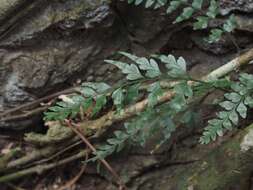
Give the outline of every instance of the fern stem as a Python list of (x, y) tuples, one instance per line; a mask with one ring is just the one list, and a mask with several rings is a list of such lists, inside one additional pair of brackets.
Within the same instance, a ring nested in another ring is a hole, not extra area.
[[(97, 152), (96, 148), (90, 143), (82, 133), (80, 129), (79, 131), (79, 126), (73, 127), (75, 126), (72, 126), (71, 122), (67, 120), (64, 121), (67, 123), (67, 124), (69, 128), (71, 128), (76, 135), (78, 135), (81, 139), (92, 152), (95, 153)], [(100, 160), (102, 163), (108, 170), (118, 181), (118, 182), (120, 189), (128, 189), (125, 186), (125, 185), (118, 174), (116, 172), (105, 159), (100, 159)]]

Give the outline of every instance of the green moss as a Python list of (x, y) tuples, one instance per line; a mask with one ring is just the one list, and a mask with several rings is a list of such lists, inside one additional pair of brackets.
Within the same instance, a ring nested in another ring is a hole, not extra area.
[(81, 0), (77, 2), (72, 2), (68, 0), (64, 6), (64, 9), (60, 11), (55, 12), (53, 10), (49, 16), (54, 22), (57, 22), (61, 20), (68, 19), (74, 19), (72, 20), (78, 19), (81, 15), (85, 14), (86, 11), (91, 10), (92, 10), (100, 5), (101, 5), (106, 2), (106, 3), (110, 3), (110, 1), (108, 0), (94, 0), (96, 1)]
[[(252, 148), (251, 144), (253, 132), (253, 125), (251, 125), (244, 130), (238, 133), (237, 135), (227, 142), (221, 145), (215, 149), (206, 156), (205, 156), (201, 162), (197, 162), (192, 165), (179, 174), (180, 178), (176, 178), (176, 189), (185, 190), (191, 189), (198, 190), (221, 190), (228, 186), (232, 186), (238, 183), (242, 179), (246, 179), (250, 172), (253, 165), (251, 158), (252, 158), (251, 153), (252, 155), (251, 148)], [(246, 138), (250, 139), (250, 148), (247, 149), (247, 151), (242, 151), (242, 145), (245, 141), (245, 137)]]

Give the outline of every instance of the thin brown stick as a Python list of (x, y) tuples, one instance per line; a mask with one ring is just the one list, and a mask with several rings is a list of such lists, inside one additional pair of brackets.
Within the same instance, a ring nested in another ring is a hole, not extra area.
[(36, 108), (30, 111), (26, 111), (25, 113), (14, 115), (8, 116), (10, 117), (5, 117), (1, 119), (0, 120), (2, 122), (12, 121), (16, 121), (21, 120), (28, 119), (32, 116), (37, 115), (47, 110), (50, 106), (51, 105), (47, 105), (45, 106)]
[[(83, 174), (87, 166), (87, 164), (83, 164), (85, 165), (82, 165), (81, 170), (79, 172), (74, 178), (70, 180), (64, 185), (57, 189), (58, 190), (60, 190), (71, 189), (71, 188), (80, 178)], [(86, 162), (88, 159), (88, 154), (86, 154)]]
[(82, 142), (83, 141), (79, 141), (75, 142), (76, 143), (70, 145), (65, 148), (61, 149), (63, 150), (58, 151), (54, 154), (51, 156), (41, 160), (37, 161), (36, 161), (32, 164), (36, 164), (36, 165), (48, 162), (52, 160), (57, 157), (58, 157), (62, 154), (71, 149), (72, 149), (77, 146), (81, 144)]
[(20, 106), (10, 109), (2, 113), (0, 113), (0, 118), (3, 118), (4, 116), (12, 114), (23, 109), (30, 109), (34, 107), (39, 105), (41, 103), (45, 101), (51, 100), (52, 99), (58, 96), (63, 94), (75, 92), (75, 88), (71, 87), (71, 88), (63, 90), (59, 92), (57, 92), (53, 94), (40, 98), (36, 100), (35, 101), (20, 105)]
[[(66, 124), (67, 122), (68, 127), (72, 129), (74, 133), (76, 133), (90, 149), (92, 152), (96, 154), (96, 152), (97, 152), (95, 147), (88, 141), (82, 133), (81, 131), (80, 133), (80, 128), (79, 130), (77, 126), (77, 128), (73, 126), (69, 120), (65, 120)], [(116, 172), (105, 159), (101, 159), (99, 158), (101, 162), (108, 170), (117, 180), (120, 187), (120, 189), (127, 189), (125, 185), (118, 174)]]

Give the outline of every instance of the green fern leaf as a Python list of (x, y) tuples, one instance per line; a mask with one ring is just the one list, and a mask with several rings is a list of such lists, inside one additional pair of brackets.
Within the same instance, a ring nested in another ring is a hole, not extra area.
[(237, 24), (236, 23), (235, 17), (236, 16), (232, 15), (228, 18), (230, 19), (227, 19), (223, 26), (223, 30), (229, 33), (233, 31), (235, 29)]
[(135, 80), (139, 79), (144, 78), (140, 72), (137, 66), (133, 64), (130, 64), (130, 65), (126, 63), (118, 61), (109, 60), (105, 60), (105, 62), (112, 64), (116, 66), (120, 69), (121, 69), (122, 73), (127, 74), (127, 79), (130, 80)]
[(178, 23), (186, 20), (192, 17), (193, 14), (195, 10), (191, 7), (187, 7), (183, 9), (183, 11), (180, 16), (179, 15), (173, 23)]
[(92, 112), (92, 116), (93, 116), (100, 112), (101, 110), (107, 102), (106, 96), (104, 95), (100, 95), (96, 98), (95, 102), (96, 101), (95, 105)]
[(145, 6), (147, 8), (151, 7), (155, 2), (154, 0), (147, 0)]
[(219, 13), (219, 9), (218, 2), (215, 0), (211, 0), (208, 10), (206, 14), (207, 16), (214, 19), (218, 14)]
[(193, 8), (195, 9), (199, 9), (200, 10), (202, 8), (203, 0), (193, 0), (192, 5)]
[(198, 21), (193, 24), (194, 30), (202, 29), (206, 29), (208, 26), (208, 24), (209, 18), (204, 16), (199, 16), (196, 18), (197, 20)]
[(84, 82), (86, 83), (82, 83), (80, 90), (80, 91), (83, 96), (88, 98), (89, 97), (93, 97), (99, 94), (101, 94), (105, 92), (111, 88), (111, 86), (105, 83), (101, 82)]
[(49, 108), (48, 107), (48, 111), (44, 113), (44, 120), (49, 121), (55, 120), (59, 120), (61, 121), (69, 117), (74, 118), (80, 112), (80, 108), (85, 101), (84, 97), (75, 95), (77, 96), (70, 97), (68, 102), (60, 101), (62, 102), (57, 102), (56, 105)]
[(114, 103), (114, 105), (116, 105), (118, 111), (122, 109), (123, 105), (124, 98), (124, 94), (122, 88), (120, 88), (116, 89), (112, 94), (112, 98)]
[(140, 84), (137, 83), (137, 84), (132, 85), (128, 87), (127, 86), (126, 93), (125, 99), (127, 105), (128, 104), (135, 102), (135, 101), (137, 98), (139, 94), (139, 90)]
[(253, 75), (246, 74), (244, 73), (245, 74), (240, 74), (239, 81), (239, 82), (234, 83), (231, 85), (231, 89), (235, 91), (233, 92), (224, 94), (224, 97), (227, 99), (219, 104), (222, 108), (226, 109), (225, 110), (218, 113), (216, 119), (213, 119), (208, 122), (208, 126), (206, 127), (202, 137), (201, 136), (200, 141), (203, 145), (208, 143), (212, 140), (215, 140), (217, 135), (221, 136), (225, 130), (225, 129), (230, 130), (234, 127), (237, 126), (239, 121), (240, 117), (244, 119), (247, 117), (247, 111), (249, 106), (253, 99), (252, 96), (253, 91), (253, 87), (252, 83)]
[(149, 107), (152, 107), (156, 105), (158, 100), (158, 97), (162, 95), (163, 91), (162, 90), (159, 82), (154, 82), (156, 83), (151, 84), (148, 89), (148, 92), (150, 92), (148, 96), (148, 103)]
[(218, 42), (220, 39), (224, 31), (220, 29), (212, 29), (210, 34), (207, 40), (210, 44), (211, 43)]

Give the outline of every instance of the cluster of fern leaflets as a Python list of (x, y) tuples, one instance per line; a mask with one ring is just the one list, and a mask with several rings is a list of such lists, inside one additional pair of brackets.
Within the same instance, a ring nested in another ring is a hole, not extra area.
[[(114, 65), (119, 68), (126, 77), (127, 81), (123, 84), (112, 87), (104, 83), (83, 83), (79, 90), (79, 94), (70, 95), (61, 97), (62, 101), (58, 102), (45, 113), (45, 120), (49, 121), (54, 120), (62, 121), (66, 119), (70, 119), (76, 121), (82, 120), (88, 109), (90, 114), (88, 119), (92, 119), (101, 113), (104, 108), (117, 110), (116, 114), (121, 114), (124, 109), (140, 100), (144, 99), (148, 99), (148, 104), (145, 110), (137, 114), (136, 117), (124, 124), (125, 128), (115, 131), (113, 136), (108, 139), (105, 144), (98, 147), (94, 157), (91, 160), (101, 159), (115, 152), (119, 152), (128, 144), (144, 146), (147, 140), (156, 133), (163, 134), (163, 138), (157, 144), (158, 147), (169, 139), (176, 126), (182, 124), (190, 124), (197, 114), (192, 109), (193, 105), (197, 105), (202, 96), (206, 93), (216, 89), (229, 90), (232, 92), (224, 94), (225, 101), (219, 104), (224, 110), (217, 113), (217, 117), (209, 121), (199, 142), (205, 145), (219, 136), (222, 136), (225, 130), (230, 130), (238, 124), (239, 118), (246, 118), (247, 114), (247, 107), (253, 107), (253, 76), (248, 74), (241, 74), (238, 82), (229, 81), (226, 79), (221, 79), (213, 81), (208, 81), (196, 80), (187, 73), (187, 65), (185, 60), (181, 56), (177, 59), (172, 55), (154, 55), (150, 58), (141, 57), (125, 52), (119, 52), (120, 55), (128, 59), (128, 63), (116, 60), (106, 60), (105, 62)], [(159, 105), (158, 100), (163, 94), (163, 92), (173, 91), (174, 95), (170, 101)], [(159, 69), (162, 64), (163, 70)]]
[[(170, 1), (166, 0), (128, 0), (128, 3), (136, 5), (145, 4), (145, 8), (149, 8), (153, 7), (155, 9), (162, 7), (166, 7), (166, 13), (169, 14), (177, 10), (182, 8), (182, 12), (177, 17), (173, 23), (179, 23), (190, 19), (194, 19), (193, 26), (193, 30), (207, 29), (209, 24), (211, 20), (216, 18), (219, 13), (219, 3), (215, 0), (173, 0)], [(229, 33), (233, 31), (236, 27), (236, 23), (234, 15), (231, 15), (224, 23), (221, 27), (211, 29), (210, 34), (207, 40), (210, 43), (219, 41), (223, 33)], [(203, 4), (208, 4), (208, 8)]]
[(225, 130), (232, 130), (234, 126), (238, 126), (239, 119), (240, 117), (244, 119), (247, 117), (247, 113), (248, 107), (251, 108), (253, 107), (253, 75), (245, 74), (247, 73), (242, 73), (239, 78), (239, 82), (234, 82), (231, 84), (231, 88), (232, 92), (224, 94), (225, 101), (224, 101), (218, 104), (224, 109), (224, 110), (217, 113), (217, 118), (208, 121), (208, 126), (206, 127), (202, 137), (200, 138), (200, 142), (203, 144), (207, 144), (212, 140), (216, 140), (217, 136), (223, 136)]
[(64, 119), (73, 118), (71, 119), (76, 118), (78, 114), (86, 112), (88, 109), (92, 107), (92, 111), (91, 116), (94, 116), (101, 111), (101, 110), (105, 105), (107, 101), (106, 97), (106, 93), (111, 87), (107, 84), (102, 82), (98, 83), (94, 83), (88, 82), (87, 83), (83, 83), (79, 90), (80, 94), (76, 94), (68, 96), (61, 96), (59, 97), (63, 100), (58, 102), (54, 106), (50, 107), (47, 112), (44, 113), (44, 120), (49, 121), (63, 121)]
[[(144, 145), (149, 136), (159, 131), (158, 126), (163, 126), (160, 129), (163, 132), (165, 139), (160, 142), (165, 142), (170, 136), (171, 132), (175, 130), (175, 125), (172, 120), (174, 115), (184, 108), (186, 101), (193, 93), (191, 87), (187, 84), (186, 61), (181, 57), (177, 59), (171, 55), (157, 55), (149, 59), (144, 57), (138, 57), (132, 54), (124, 52), (119, 52), (119, 54), (129, 59), (130, 63), (112, 60), (106, 60), (107, 63), (112, 64), (119, 68), (126, 76), (126, 78), (129, 82), (118, 87), (111, 87), (104, 83), (84, 83), (79, 90), (80, 94), (69, 95), (62, 97), (62, 101), (57, 102), (54, 106), (50, 107), (46, 113), (44, 119), (48, 121), (55, 120), (62, 121), (66, 119), (80, 120), (85, 112), (90, 108), (92, 113), (90, 119), (100, 112), (111, 99), (116, 109), (118, 114), (121, 114), (121, 110), (134, 103), (139, 99), (147, 97), (148, 99), (148, 105), (145, 111), (141, 113), (135, 118), (132, 121), (125, 124), (125, 130), (116, 131), (114, 137), (107, 140), (107, 144), (98, 148), (96, 157), (103, 157), (120, 150), (126, 142), (131, 142), (134, 144)], [(170, 81), (179, 81), (176, 85), (169, 88), (174, 88), (178, 95), (168, 104), (157, 106), (156, 107), (158, 98), (169, 87), (164, 87), (159, 83), (162, 79)], [(165, 63), (166, 71), (162, 72), (158, 66), (158, 62)]]

